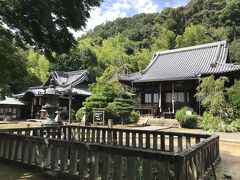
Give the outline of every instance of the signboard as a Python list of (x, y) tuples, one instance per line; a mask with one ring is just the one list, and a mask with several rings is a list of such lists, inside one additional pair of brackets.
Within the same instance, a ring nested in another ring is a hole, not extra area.
[(98, 122), (100, 121), (101, 123), (103, 119), (103, 112), (94, 112), (94, 120)]
[(93, 124), (96, 125), (104, 125), (104, 109), (93, 109)]

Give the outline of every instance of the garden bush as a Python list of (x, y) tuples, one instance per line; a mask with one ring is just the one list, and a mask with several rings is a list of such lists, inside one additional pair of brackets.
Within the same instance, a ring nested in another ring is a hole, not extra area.
[(129, 123), (133, 124), (138, 122), (140, 117), (140, 116), (139, 112), (133, 111), (132, 111), (130, 115), (130, 119)]
[[(198, 123), (198, 117), (195, 112), (194, 112), (192, 108), (188, 107), (183, 107), (183, 108), (177, 111), (176, 114), (176, 118), (178, 122), (179, 122), (182, 127), (189, 128), (196, 128)], [(191, 111), (192, 113), (191, 115), (186, 113), (188, 112), (186, 111)]]
[(77, 121), (80, 121), (83, 117), (85, 115), (86, 111), (84, 107), (81, 108), (76, 112), (75, 117)]
[(231, 127), (232, 125), (235, 129), (236, 128), (237, 131), (240, 131), (240, 119), (237, 119), (231, 122)]
[(211, 113), (207, 112), (206, 111), (203, 115), (203, 116), (202, 120), (201, 125), (203, 129), (211, 132), (235, 132), (237, 131), (236, 126), (235, 128), (233, 124), (227, 124), (217, 116), (213, 116)]

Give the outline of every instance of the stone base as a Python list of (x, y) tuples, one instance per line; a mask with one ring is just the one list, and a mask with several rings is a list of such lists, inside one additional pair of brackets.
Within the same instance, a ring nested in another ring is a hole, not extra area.
[(55, 121), (46, 121), (41, 125), (44, 127), (54, 127), (61, 126)]

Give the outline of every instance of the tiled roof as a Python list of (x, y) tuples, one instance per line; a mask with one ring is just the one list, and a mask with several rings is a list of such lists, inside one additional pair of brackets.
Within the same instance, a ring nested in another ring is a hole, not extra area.
[(42, 85), (44, 86), (48, 86), (49, 82), (50, 79), (53, 78), (55, 83), (59, 86), (62, 87), (66, 87), (70, 85), (75, 86), (82, 83), (82, 82), (90, 80), (89, 79), (89, 74), (87, 70), (80, 70), (78, 71), (64, 72), (56, 71), (52, 71), (50, 74), (49, 80), (44, 84)]
[(157, 52), (155, 56), (151, 62), (145, 70), (141, 72), (121, 77), (120, 78), (121, 81), (146, 82), (153, 81), (164, 81), (171, 80), (186, 79), (197, 78), (197, 76), (215, 74), (236, 71), (240, 71), (240, 65), (231, 64), (226, 62), (228, 57), (228, 48), (226, 40), (218, 42), (207, 44), (190, 47), (171, 50), (161, 52)]
[(23, 103), (15, 98), (5, 96), (5, 99), (0, 101), (0, 105), (25, 105)]
[(84, 86), (82, 86), (83, 83), (87, 81), (91, 81), (90, 78), (89, 72), (86, 70), (80, 70), (78, 71), (64, 72), (56, 71), (52, 71), (48, 79), (42, 86), (34, 87), (29, 87), (29, 88), (24, 94), (28, 93), (29, 92), (33, 93), (36, 96), (42, 96), (43, 93), (44, 95), (45, 90), (49, 85), (50, 80), (53, 79), (56, 85), (56, 90), (57, 90), (62, 93), (66, 93), (67, 92), (72, 88), (72, 92), (79, 95), (90, 96), (91, 94), (91, 92)]

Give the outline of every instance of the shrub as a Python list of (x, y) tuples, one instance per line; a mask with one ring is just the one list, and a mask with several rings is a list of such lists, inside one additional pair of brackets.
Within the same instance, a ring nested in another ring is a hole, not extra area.
[(234, 132), (238, 130), (231, 124), (227, 124), (217, 116), (214, 116), (208, 112), (205, 112), (203, 115), (203, 119), (201, 123), (203, 129), (211, 132)]
[(139, 112), (133, 111), (132, 111), (130, 115), (130, 121), (128, 121), (132, 124), (137, 123), (138, 122), (140, 117)]
[(240, 119), (237, 119), (231, 122), (231, 127), (232, 125), (235, 129), (236, 128), (237, 131), (240, 131)]
[(75, 116), (76, 120), (81, 120), (86, 113), (86, 111), (84, 107), (80, 108), (76, 113)]
[[(176, 118), (178, 122), (179, 122), (182, 127), (189, 128), (196, 128), (198, 123), (198, 117), (195, 112), (194, 112), (192, 108), (188, 107), (183, 107), (183, 108), (177, 111), (176, 114)], [(190, 116), (189, 114), (188, 116), (187, 111), (191, 111), (192, 113)]]
[(130, 115), (134, 108), (132, 104), (133, 104), (133, 101), (130, 99), (123, 97), (125, 98), (116, 98), (112, 103), (108, 103), (107, 111), (111, 113), (109, 114), (115, 115), (116, 120), (113, 121), (117, 122), (121, 122), (123, 124), (128, 123), (128, 122)]

